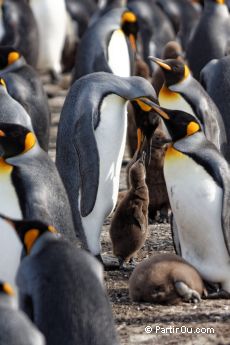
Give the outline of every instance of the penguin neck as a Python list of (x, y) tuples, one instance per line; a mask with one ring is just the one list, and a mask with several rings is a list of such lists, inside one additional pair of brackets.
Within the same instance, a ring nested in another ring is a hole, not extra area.
[(34, 146), (28, 151), (26, 152), (13, 157), (8, 158), (6, 159), (6, 163), (11, 165), (14, 166), (20, 165), (21, 163), (25, 163), (26, 160), (29, 159), (33, 158), (38, 155), (41, 151), (41, 149), (38, 143), (36, 142)]
[(145, 179), (143, 179), (139, 181), (133, 186), (132, 185), (132, 189), (135, 195), (139, 198), (143, 200), (146, 200), (147, 198), (146, 191), (147, 187), (146, 184)]
[(4, 68), (5, 69), (0, 70), (0, 76), (1, 74), (1, 73), (5, 73), (15, 71), (22, 67), (26, 65), (26, 60), (21, 56), (18, 60)]
[(13, 296), (9, 296), (5, 294), (1, 293), (0, 296), (0, 308), (15, 309), (16, 309), (16, 303), (12, 297)]
[(7, 174), (11, 173), (13, 168), (12, 165), (8, 164), (4, 158), (2, 157), (0, 157), (0, 174), (9, 173)]
[(29, 255), (34, 255), (41, 251), (47, 244), (57, 240), (61, 236), (58, 234), (54, 234), (50, 232), (47, 231), (47, 232), (38, 237), (38, 238), (32, 247), (30, 251)]
[(227, 5), (225, 3), (223, 4), (219, 4), (211, 2), (205, 2), (204, 9), (204, 11), (208, 13), (217, 14), (224, 15), (225, 17), (229, 17), (229, 13)]

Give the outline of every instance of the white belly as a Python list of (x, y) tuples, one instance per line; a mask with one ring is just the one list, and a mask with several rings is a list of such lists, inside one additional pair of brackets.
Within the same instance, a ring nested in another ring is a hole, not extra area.
[(90, 214), (86, 217), (82, 217), (82, 222), (90, 251), (94, 254), (98, 254), (100, 251), (100, 233), (104, 220), (112, 211), (116, 204), (118, 194), (120, 173), (123, 155), (124, 154), (127, 126), (126, 101), (122, 98), (115, 95), (109, 95), (104, 100), (101, 109), (101, 114), (100, 123), (95, 132), (95, 136), (100, 157), (100, 171), (98, 192), (94, 208)]
[(221, 188), (217, 186), (215, 182), (203, 168), (187, 156), (183, 155), (183, 158), (177, 159), (171, 157), (165, 159), (164, 171), (170, 202), (178, 229), (178, 234), (182, 252), (182, 256), (199, 270), (204, 279), (214, 282), (221, 282), (230, 288), (230, 272), (229, 257), (224, 240), (221, 221), (223, 192)]
[(65, 0), (32, 0), (30, 3), (32, 9), (38, 25), (39, 35), (39, 47), (38, 68), (42, 70), (52, 69), (59, 73), (61, 70), (61, 66), (60, 62), (66, 34), (67, 28), (67, 17), (65, 4)]
[[(0, 276), (1, 280), (8, 282), (15, 288), (16, 288), (15, 280), (17, 271), (19, 266), (22, 249), (22, 245), (16, 233), (8, 223), (0, 219), (0, 251), (1, 255), (0, 266)], [(22, 219), (22, 215), (20, 207), (18, 201), (17, 195), (13, 186), (11, 182), (10, 174), (0, 172), (0, 213), (7, 216), (17, 219)]]
[(131, 75), (130, 64), (130, 60), (128, 47), (127, 43), (126, 38), (122, 30), (118, 29), (119, 30), (115, 30), (111, 37), (108, 48), (108, 63), (114, 75), (116, 75), (122, 77), (128, 77)]

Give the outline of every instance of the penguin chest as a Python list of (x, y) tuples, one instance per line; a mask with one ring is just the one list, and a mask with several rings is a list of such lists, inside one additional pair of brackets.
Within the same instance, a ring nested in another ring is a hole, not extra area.
[(180, 110), (188, 113), (192, 115), (195, 115), (191, 106), (190, 105), (179, 93), (170, 91), (169, 89), (163, 86), (159, 94), (159, 103), (162, 107), (173, 110)]
[(119, 29), (114, 31), (110, 39), (108, 47), (108, 63), (114, 75), (116, 75), (122, 77), (128, 77), (132, 74), (131, 73), (130, 59), (128, 46), (125, 35), (121, 29)]
[(95, 136), (99, 153), (100, 160), (99, 181), (99, 186), (95, 208), (98, 205), (105, 207), (105, 217), (111, 212), (115, 205), (117, 198), (119, 186), (119, 180), (121, 167), (125, 146), (127, 127), (127, 116), (126, 101), (122, 98), (116, 95), (108, 95), (103, 101), (101, 108), (100, 122), (95, 132)]
[(223, 192), (213, 179), (207, 172), (202, 165), (197, 164), (192, 158), (177, 151), (170, 147), (166, 154), (164, 169), (165, 178), (171, 206), (178, 230), (178, 235), (183, 257), (197, 268), (205, 279), (217, 282), (223, 280), (229, 269), (229, 258), (223, 236), (221, 219), (222, 215), (222, 206)]
[[(0, 251), (1, 255), (0, 266), (0, 275), (2, 280), (11, 283), (15, 287), (16, 285), (15, 280), (17, 271), (19, 266), (22, 249), (22, 246), (16, 233), (8, 223), (0, 219)], [(12, 167), (1, 162), (0, 163), (0, 213), (7, 216), (18, 219), (22, 219), (22, 214), (15, 189), (12, 183), (11, 176), (12, 171)]]

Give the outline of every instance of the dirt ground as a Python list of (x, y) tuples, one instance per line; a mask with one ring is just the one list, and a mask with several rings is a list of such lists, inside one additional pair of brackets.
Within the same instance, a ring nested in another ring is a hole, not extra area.
[[(125, 271), (111, 271), (105, 273), (105, 280), (110, 300), (112, 304), (113, 312), (116, 325), (120, 338), (121, 345), (158, 345), (165, 344), (172, 345), (176, 344), (191, 345), (200, 345), (213, 344), (217, 345), (230, 344), (230, 300), (215, 300), (211, 301), (204, 300), (197, 305), (186, 303), (175, 306), (167, 306), (146, 304), (132, 303), (129, 298), (128, 289), (128, 282), (131, 272)], [(58, 85), (52, 85), (47, 75), (42, 77), (45, 89), (49, 97), (49, 101), (52, 117), (51, 135), (49, 153), (53, 160), (55, 157), (55, 151), (57, 127), (59, 119), (60, 113), (69, 84), (69, 76), (65, 74)], [(149, 226), (149, 237), (144, 247), (140, 252), (137, 261), (140, 261), (153, 255), (160, 253), (169, 253), (173, 252), (173, 247), (171, 238), (170, 227), (168, 224), (154, 224)], [(103, 255), (112, 256), (111, 245), (108, 232), (110, 220), (107, 220), (103, 228), (102, 241)], [(122, 168), (120, 186), (121, 190), (126, 189), (125, 167)], [(127, 151), (125, 157), (125, 159), (128, 159)]]

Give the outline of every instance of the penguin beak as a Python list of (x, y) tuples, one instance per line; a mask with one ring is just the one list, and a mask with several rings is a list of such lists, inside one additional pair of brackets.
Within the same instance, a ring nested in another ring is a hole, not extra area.
[(147, 58), (149, 59), (157, 64), (162, 68), (165, 70), (172, 71), (172, 70), (171, 66), (165, 63), (164, 60), (162, 60), (158, 58), (150, 56)]
[(11, 219), (7, 217), (2, 214), (0, 214), (0, 218), (7, 222), (8, 224), (16, 230), (15, 224), (14, 223)]

